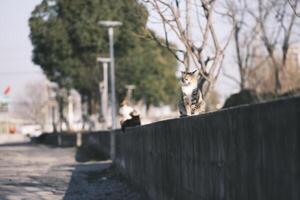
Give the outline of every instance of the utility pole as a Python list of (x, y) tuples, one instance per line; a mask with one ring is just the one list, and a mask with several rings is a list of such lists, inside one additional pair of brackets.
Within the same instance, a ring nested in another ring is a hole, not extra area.
[(110, 63), (110, 58), (104, 58), (98, 57), (97, 60), (98, 62), (102, 63), (103, 69), (103, 77), (102, 82), (99, 83), (99, 88), (101, 96), (101, 109), (102, 113), (101, 113), (104, 119), (105, 127), (106, 128), (107, 128), (107, 124), (108, 122), (107, 118), (108, 108), (108, 63)]
[[(115, 85), (115, 78), (114, 53), (114, 49), (113, 42), (114, 44), (113, 37), (113, 28), (116, 27), (120, 26), (123, 24), (121, 22), (117, 21), (99, 21), (99, 25), (103, 26), (107, 28), (108, 28), (109, 40), (110, 57), (111, 65), (110, 69), (111, 87), (111, 100), (112, 120), (112, 128), (113, 130), (117, 128), (116, 115), (116, 104)], [(114, 160), (115, 158), (115, 133), (116, 132), (112, 131), (110, 141), (110, 146), (111, 150), (110, 155), (111, 153), (111, 159)]]

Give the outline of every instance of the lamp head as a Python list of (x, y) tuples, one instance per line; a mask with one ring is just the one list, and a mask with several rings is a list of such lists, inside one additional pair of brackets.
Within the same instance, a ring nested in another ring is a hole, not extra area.
[(104, 63), (108, 63), (112, 60), (109, 58), (97, 57), (97, 61), (100, 62)]
[(118, 21), (99, 21), (98, 24), (105, 27), (115, 27), (123, 25), (122, 24), (122, 22)]

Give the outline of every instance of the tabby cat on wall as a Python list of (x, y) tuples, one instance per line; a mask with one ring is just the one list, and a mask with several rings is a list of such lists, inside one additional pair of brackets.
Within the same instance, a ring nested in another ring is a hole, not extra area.
[(182, 77), (180, 82), (181, 86), (181, 97), (179, 103), (179, 107), (180, 117), (196, 115), (205, 112), (206, 104), (203, 98), (202, 89), (203, 84), (205, 80), (200, 74), (198, 70), (196, 70), (192, 72), (182, 72)]

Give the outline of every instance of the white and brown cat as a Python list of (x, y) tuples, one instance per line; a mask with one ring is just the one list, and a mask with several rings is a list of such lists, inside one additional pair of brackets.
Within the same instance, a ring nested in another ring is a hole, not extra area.
[(200, 71), (196, 70), (192, 72), (182, 72), (181, 85), (181, 98), (179, 104), (180, 117), (195, 115), (205, 112), (206, 104), (203, 98), (202, 89), (203, 82), (204, 78), (199, 75), (199, 72)]

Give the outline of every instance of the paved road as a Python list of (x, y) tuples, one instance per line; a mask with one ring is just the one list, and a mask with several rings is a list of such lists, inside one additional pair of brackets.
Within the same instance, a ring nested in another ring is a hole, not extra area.
[(128, 199), (132, 200), (145, 199), (143, 195), (128, 185), (125, 180), (118, 176), (110, 167), (112, 162), (108, 161), (97, 161), (81, 163), (76, 162), (75, 158), (76, 152), (76, 148), (53, 148), (41, 145), (21, 144), (16, 145), (10, 144), (8, 145), (0, 145), (0, 200), (54, 200), (58, 199), (69, 200), (107, 199), (111, 200), (120, 199)]

